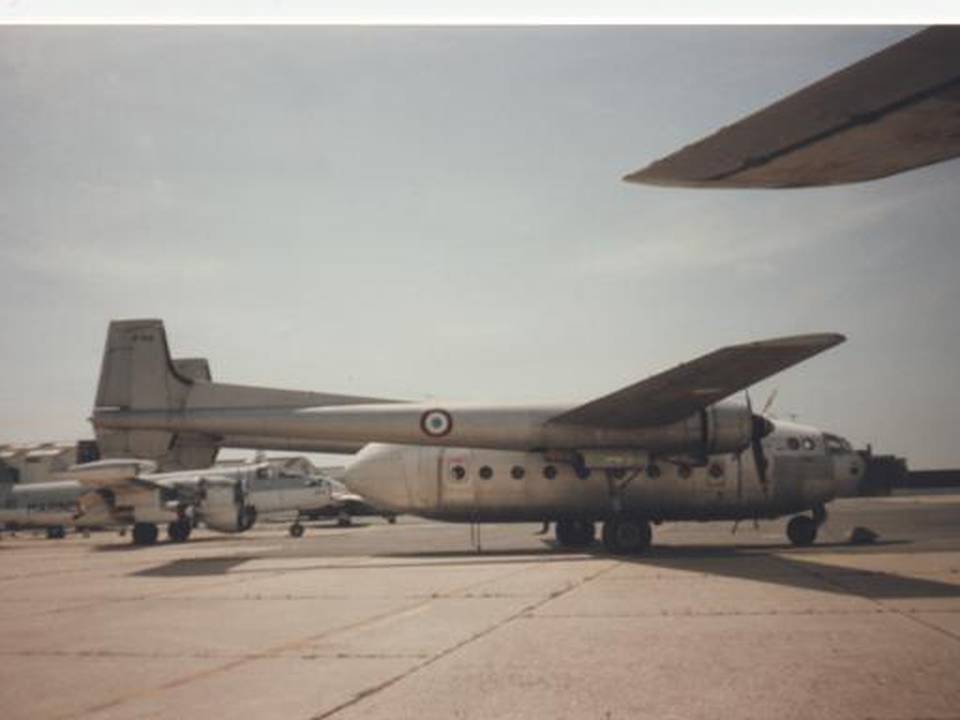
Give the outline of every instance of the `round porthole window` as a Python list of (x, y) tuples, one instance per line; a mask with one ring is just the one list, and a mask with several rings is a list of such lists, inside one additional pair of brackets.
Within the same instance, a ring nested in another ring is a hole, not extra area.
[(461, 465), (453, 465), (450, 469), (450, 475), (452, 479), (457, 480), (463, 480), (466, 476), (466, 472), (465, 468)]
[(479, 475), (481, 479), (487, 480), (492, 478), (494, 474), (493, 470), (490, 466), (484, 465), (479, 470)]
[(557, 475), (557, 468), (553, 465), (546, 465), (543, 469), (543, 474), (544, 478), (549, 479), (554, 479)]
[(815, 444), (814, 440), (808, 437), (802, 440), (802, 447), (806, 450), (812, 450), (815, 448)]
[(692, 473), (691, 469), (688, 465), (682, 464), (677, 468), (678, 476), (682, 479), (686, 479), (690, 477)]
[(721, 465), (717, 463), (712, 463), (709, 468), (709, 473), (712, 477), (717, 478), (722, 477), (724, 473), (724, 469)]
[(649, 478), (654, 479), (659, 478), (661, 474), (661, 468), (656, 464), (649, 464), (646, 469), (646, 473)]
[(524, 479), (525, 474), (525, 470), (522, 466), (516, 465), (511, 468), (510, 474), (512, 478), (516, 480)]
[(790, 450), (798, 450), (800, 446), (799, 440), (794, 437), (790, 437), (787, 441), (787, 445)]

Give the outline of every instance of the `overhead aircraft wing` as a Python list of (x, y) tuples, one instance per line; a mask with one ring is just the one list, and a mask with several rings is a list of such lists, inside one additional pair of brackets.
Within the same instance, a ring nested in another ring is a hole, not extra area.
[(711, 135), (624, 177), (625, 181), (668, 186), (732, 188), (776, 188), (822, 186), (875, 179), (960, 156), (960, 26), (930, 27), (853, 65), (839, 71)]
[(551, 419), (550, 423), (622, 429), (666, 424), (687, 418), (699, 410), (759, 381), (843, 342), (846, 337), (838, 334), (827, 333), (785, 337), (727, 347), (718, 350), (573, 409)]

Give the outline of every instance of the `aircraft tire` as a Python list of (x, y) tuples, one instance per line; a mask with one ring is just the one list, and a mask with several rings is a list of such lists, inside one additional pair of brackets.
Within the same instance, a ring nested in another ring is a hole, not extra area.
[(152, 523), (135, 523), (133, 527), (132, 536), (133, 544), (143, 546), (155, 544), (159, 533), (156, 525)]
[(605, 520), (603, 528), (603, 542), (606, 550), (612, 554), (638, 554), (648, 549), (652, 541), (652, 530), (649, 523), (646, 519), (620, 516), (616, 516)]
[(168, 538), (173, 542), (178, 543), (185, 542), (189, 537), (191, 533), (191, 525), (189, 519), (181, 519), (174, 522), (169, 523), (167, 529)]
[(288, 531), (290, 536), (294, 538), (299, 538), (303, 536), (304, 530), (304, 526), (298, 522), (294, 522), (296, 523), (291, 524)]
[(557, 521), (555, 526), (556, 538), (559, 545), (568, 548), (578, 548), (587, 547), (595, 541), (595, 526), (593, 522), (585, 520), (565, 518)]
[(65, 530), (63, 526), (53, 526), (47, 528), (46, 534), (48, 539), (63, 539), (66, 534)]
[(786, 529), (787, 537), (794, 546), (801, 547), (805, 547), (813, 545), (816, 539), (818, 527), (817, 522), (811, 517), (804, 515), (799, 515), (792, 518), (789, 522)]
[(352, 517), (349, 511), (345, 510), (341, 510), (338, 514), (337, 519), (337, 525), (340, 527), (348, 527), (352, 525)]

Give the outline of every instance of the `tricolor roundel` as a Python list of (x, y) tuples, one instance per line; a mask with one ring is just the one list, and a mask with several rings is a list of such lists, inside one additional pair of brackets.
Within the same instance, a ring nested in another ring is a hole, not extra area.
[(450, 414), (444, 410), (434, 409), (423, 413), (420, 422), (421, 428), (424, 433), (432, 437), (441, 437), (447, 435), (452, 429), (453, 423)]

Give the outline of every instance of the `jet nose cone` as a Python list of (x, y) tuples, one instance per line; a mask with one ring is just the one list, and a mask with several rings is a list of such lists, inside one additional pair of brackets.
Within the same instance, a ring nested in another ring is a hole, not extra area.
[(347, 468), (344, 478), (344, 483), (351, 491), (361, 495), (368, 501), (379, 509), (402, 511), (408, 510), (409, 502), (406, 481), (404, 456), (402, 449), (392, 446), (372, 445), (364, 448)]

